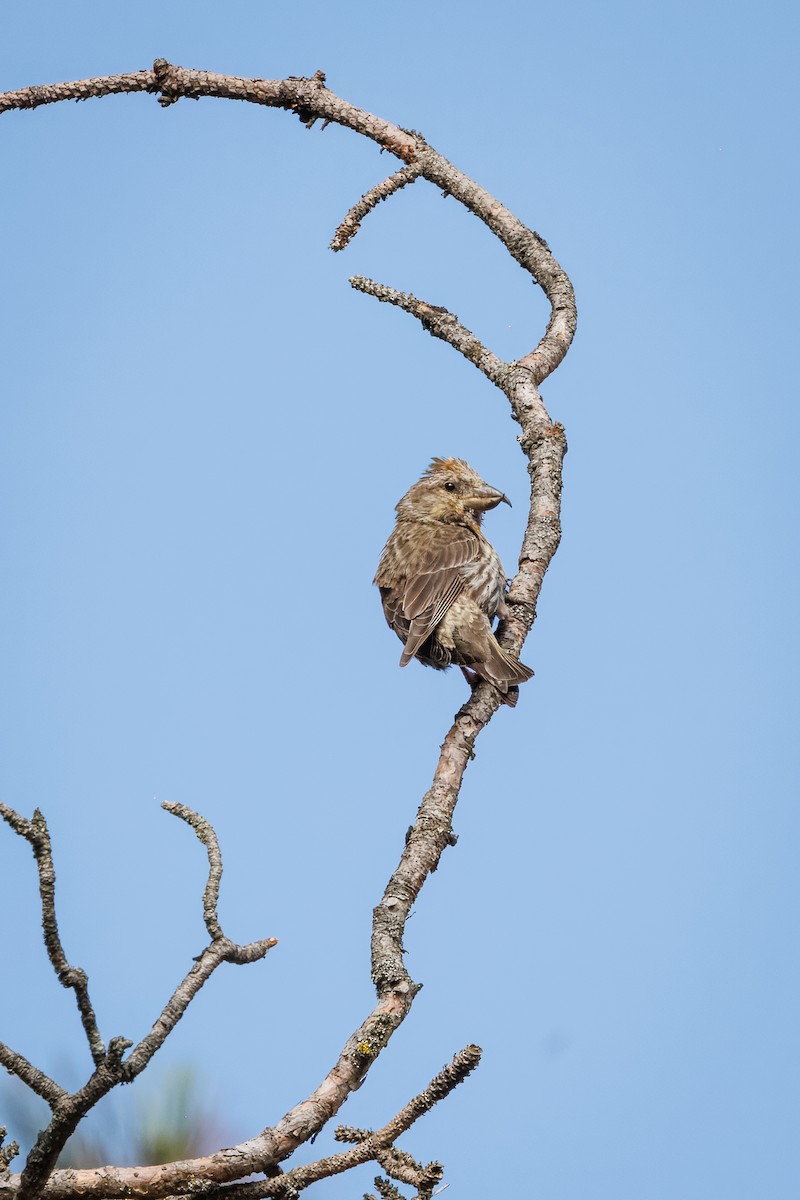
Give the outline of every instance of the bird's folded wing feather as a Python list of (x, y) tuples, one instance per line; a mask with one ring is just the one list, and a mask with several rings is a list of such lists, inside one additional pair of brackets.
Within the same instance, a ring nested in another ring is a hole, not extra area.
[(405, 665), (418, 651), (443, 618), (464, 587), (463, 567), (476, 560), (480, 554), (480, 542), (475, 534), (466, 529), (449, 527), (440, 528), (429, 527), (430, 543), (412, 574), (407, 578), (401, 601), (402, 612), (409, 622), (409, 630), (400, 664)]

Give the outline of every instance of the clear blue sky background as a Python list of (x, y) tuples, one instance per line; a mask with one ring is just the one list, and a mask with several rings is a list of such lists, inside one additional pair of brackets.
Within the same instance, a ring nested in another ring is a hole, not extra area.
[[(551, 414), (568, 428), (563, 537), (524, 656), (537, 677), (483, 735), (455, 818), (459, 840), (425, 890), (407, 930), (408, 968), (425, 985), (405, 1026), (340, 1116), (350, 1124), (381, 1124), (469, 1040), (486, 1049), (480, 1071), (405, 1140), (422, 1159), (442, 1158), (453, 1200), (512, 1194), (559, 1200), (744, 1200), (796, 1196), (799, 1056), (796, 555), (797, 21), (795, 4), (639, 3), (219, 3), (6, 3), (0, 13), (0, 88), (142, 69), (159, 55), (183, 65), (264, 78), (324, 70), (338, 94), (424, 135), (546, 238), (575, 281), (581, 319), (573, 351), (544, 391)], [(481, 225), (425, 184), (382, 204), (344, 255), (325, 249), (345, 210), (395, 163), (343, 129), (307, 130), (286, 114), (211, 99), (162, 109), (139, 95), (7, 115), (0, 122), (3, 191), (0, 521), (2, 571), (0, 797), (24, 813), (43, 807), (56, 844), (61, 926), (69, 957), (89, 970), (104, 1035), (142, 1036), (204, 940), (200, 903), (205, 857), (193, 835), (158, 807), (167, 798), (194, 806), (216, 823), (226, 859), (221, 915), (233, 938), (280, 937), (265, 964), (218, 972), (149, 1073), (118, 1100), (124, 1117), (180, 1063), (194, 1063), (224, 1138), (239, 1141), (273, 1121), (317, 1083), (370, 1006), (369, 920), (434, 766), (438, 746), (465, 691), (461, 676), (399, 667), (371, 580), (398, 498), (436, 453), (462, 455), (515, 502), (486, 522), (508, 568), (513, 568), (525, 514), (527, 477), (504, 400), (479, 373), (405, 316), (349, 290), (347, 275), (361, 272), (449, 307), (507, 359), (527, 353), (542, 334), (543, 298)], [(44, 960), (30, 851), (9, 832), (0, 831), (3, 967), (0, 1036), (71, 1085), (89, 1070), (73, 1005)], [(319, 1196), (352, 1197), (372, 1186), (372, 1170), (318, 1188)], [(334, 1147), (327, 1130), (306, 1158)]]

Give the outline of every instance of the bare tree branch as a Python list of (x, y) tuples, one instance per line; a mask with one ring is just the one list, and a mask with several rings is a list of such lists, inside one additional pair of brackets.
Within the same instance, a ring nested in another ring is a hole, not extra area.
[[(418, 1162), (407, 1152), (393, 1145), (376, 1153), (375, 1159), (382, 1168), (388, 1177), (416, 1188), (420, 1198), (430, 1196), (436, 1186), (442, 1180), (444, 1168), (440, 1162), (431, 1162), (424, 1166)], [(334, 1134), (337, 1140), (359, 1143), (370, 1137), (370, 1131), (339, 1127)], [(375, 1185), (381, 1196), (399, 1195), (399, 1191), (386, 1181), (376, 1178)]]
[[(404, 1200), (401, 1192), (392, 1184), (387, 1180), (377, 1177), (374, 1182), (378, 1194), (382, 1200)], [(365, 1196), (364, 1200), (377, 1200), (374, 1196)]]
[(209, 863), (209, 874), (203, 898), (203, 910), (206, 927), (212, 941), (221, 939), (223, 935), (217, 916), (217, 908), (222, 871), (222, 861), (217, 836), (211, 825), (203, 818), (184, 805), (171, 802), (163, 802), (162, 809), (182, 819), (192, 827), (200, 841), (206, 846)]
[(358, 1134), (357, 1143), (352, 1149), (293, 1169), (271, 1178), (201, 1192), (205, 1200), (259, 1200), (263, 1198), (297, 1194), (314, 1183), (370, 1161), (378, 1161), (396, 1177), (417, 1187), (436, 1164), (423, 1168), (408, 1155), (394, 1148), (395, 1141), (420, 1118), (442, 1100), (478, 1066), (482, 1053), (479, 1047), (471, 1045), (460, 1051), (442, 1071), (388, 1123), (377, 1131), (355, 1131), (345, 1128), (336, 1130), (337, 1141), (350, 1141), (354, 1132)]
[(10, 1142), (8, 1145), (4, 1145), (7, 1130), (5, 1126), (0, 1126), (0, 1175), (7, 1173), (9, 1164), (19, 1153), (19, 1144), (15, 1141)]
[(437, 1185), (443, 1180), (444, 1168), (441, 1163), (434, 1161), (424, 1166), (414, 1160), (412, 1156), (394, 1147), (382, 1152), (377, 1157), (377, 1161), (388, 1177), (416, 1188), (419, 1198), (429, 1197)]
[(105, 1059), (105, 1050), (89, 996), (87, 976), (82, 969), (69, 964), (61, 944), (55, 912), (55, 875), (48, 829), (41, 811), (37, 808), (30, 822), (4, 804), (0, 804), (0, 816), (22, 837), (31, 845), (37, 865), (42, 911), (42, 924), (45, 944), (49, 958), (61, 986), (74, 990), (78, 1008), (93, 1060), (96, 1065)]
[(541, 285), (552, 305), (551, 319), (542, 341), (521, 363), (531, 368), (537, 384), (559, 364), (569, 346), (576, 326), (574, 295), (569, 279), (553, 257), (545, 240), (525, 226), (493, 197), (434, 150), (419, 134), (408, 132), (341, 99), (325, 87), (325, 74), (319, 71), (311, 78), (290, 78), (283, 80), (248, 79), (177, 67), (159, 58), (151, 71), (28, 88), (0, 95), (0, 112), (35, 107), (68, 99), (83, 100), (115, 93), (140, 91), (159, 94), (163, 105), (173, 104), (182, 97), (197, 99), (203, 96), (239, 100), (295, 112), (306, 125), (317, 119), (337, 123), (371, 139), (401, 159), (419, 169), (419, 174), (465, 205), (495, 233), (512, 255)]
[(135, 73), (54, 84), (32, 86), (16, 91), (0, 94), (0, 113), (16, 109), (21, 110), (31, 109), (66, 100), (78, 101), (113, 94), (154, 90), (155, 77), (153, 71), (140, 71)]
[(337, 252), (344, 249), (356, 234), (364, 217), (382, 201), (420, 177), (423, 165), (417, 162), (403, 168), (368, 191), (348, 212), (336, 230), (329, 248)]
[(3, 1043), (0, 1043), (0, 1064), (11, 1074), (17, 1077), (52, 1107), (65, 1098), (68, 1094), (64, 1089), (42, 1071), (34, 1066), (21, 1054), (12, 1050)]
[[(245, 79), (176, 67), (159, 58), (151, 71), (25, 89), (0, 96), (0, 112), (137, 90), (157, 95), (164, 108), (183, 98), (213, 97), (240, 100), (294, 112), (304, 125), (336, 123), (370, 139), (402, 161), (404, 167), (370, 191), (350, 211), (333, 238), (338, 249), (354, 235), (361, 219), (381, 201), (414, 179), (423, 178), (460, 202), (483, 222), (544, 291), (552, 308), (546, 330), (536, 346), (516, 363), (504, 363), (447, 310), (357, 276), (352, 286), (414, 314), (433, 335), (446, 341), (477, 366), (506, 396), (521, 430), (518, 440), (528, 461), (532, 497), (517, 571), (508, 595), (510, 613), (499, 632), (503, 644), (517, 655), (533, 622), (542, 581), (560, 539), (561, 468), (567, 445), (562, 426), (551, 422), (537, 387), (562, 360), (575, 332), (576, 314), (572, 284), (543, 239), (430, 146), (421, 135), (402, 129), (341, 99), (325, 87), (325, 74), (280, 80)], [(51, 1200), (74, 1200), (77, 1196), (121, 1200), (190, 1194), (288, 1195), (307, 1185), (302, 1167), (275, 1177), (275, 1166), (321, 1129), (363, 1080), (373, 1062), (408, 1013), (419, 987), (405, 969), (402, 940), (407, 917), (428, 875), (436, 869), (446, 846), (454, 844), (452, 819), (464, 772), (474, 753), (475, 739), (499, 708), (499, 693), (488, 684), (479, 684), (458, 713), (443, 742), (432, 784), (423, 799), (399, 862), (372, 917), (372, 975), (378, 996), (374, 1009), (348, 1039), (332, 1069), (311, 1094), (253, 1139), (207, 1157), (152, 1167), (109, 1167), (96, 1171), (52, 1171), (52, 1157), (33, 1151), (23, 1175), (0, 1179), (0, 1200), (43, 1194)], [(216, 916), (220, 862), (214, 832), (191, 811), (168, 805), (170, 811), (191, 823), (209, 855), (209, 874), (204, 896), (204, 915), (211, 943), (176, 991), (153, 1029), (123, 1064), (121, 1039), (116, 1039), (83, 1090), (56, 1107), (62, 1130), (106, 1090), (106, 1075), (131, 1078), (142, 1069), (220, 961), (251, 961), (267, 952), (274, 939), (239, 947), (224, 937)], [(392, 1123), (334, 1159), (338, 1162), (371, 1151), (361, 1162), (381, 1155), (394, 1170), (412, 1171), (408, 1162), (387, 1153), (399, 1132)], [(232, 1184), (255, 1171), (274, 1175), (261, 1184)], [(428, 1194), (428, 1176), (416, 1183), (420, 1197)]]
[(400, 291), (362, 276), (353, 276), (350, 280), (351, 286), (356, 290), (376, 298), (380, 301), (393, 304), (416, 317), (431, 335), (447, 342), (471, 362), (497, 386), (502, 388), (502, 379), (509, 366), (486, 348), (475, 335), (460, 322), (457, 317), (446, 309), (418, 299), (414, 296)]
[[(124, 1062), (123, 1055), (134, 1044), (125, 1038), (115, 1036), (95, 1061), (95, 1069), (86, 1084), (74, 1094), (69, 1094), (21, 1056), (3, 1047), (0, 1061), (50, 1104), (53, 1114), (49, 1125), (41, 1131), (20, 1176), (6, 1177), (19, 1200), (30, 1200), (39, 1194), (51, 1174), (61, 1150), (87, 1112), (116, 1085), (132, 1081), (145, 1068), (185, 1012), (195, 995), (222, 962), (245, 964), (262, 958), (278, 941), (272, 937), (240, 947), (225, 936), (215, 914), (223, 865), (216, 836), (209, 823), (184, 805), (166, 804), (165, 808), (191, 825), (208, 850), (209, 874), (204, 894), (204, 914), (211, 941), (176, 989), (152, 1029)], [(5, 805), (0, 805), (0, 814), (15, 831), (32, 845), (38, 866), (42, 898), (44, 937), (51, 960), (64, 986), (77, 986), (73, 981), (77, 976), (84, 1004), (95, 1018), (88, 1001), (87, 976), (68, 965), (58, 935), (55, 908), (55, 874), (46, 822), (38, 808), (30, 822)]]

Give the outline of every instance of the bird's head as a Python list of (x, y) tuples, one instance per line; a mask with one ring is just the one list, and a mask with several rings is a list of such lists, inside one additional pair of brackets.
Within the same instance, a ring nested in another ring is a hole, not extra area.
[(493, 508), (501, 502), (511, 503), (503, 493), (487, 484), (465, 461), (455, 458), (434, 458), (420, 480), (411, 487), (396, 506), (399, 520), (467, 524), (479, 527), (484, 512)]

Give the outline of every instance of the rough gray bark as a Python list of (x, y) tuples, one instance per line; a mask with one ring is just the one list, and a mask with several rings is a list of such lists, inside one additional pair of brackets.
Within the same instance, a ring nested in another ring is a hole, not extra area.
[[(264, 957), (274, 938), (240, 948), (223, 934), (215, 914), (221, 862), (214, 832), (202, 818), (179, 806), (166, 806), (193, 827), (208, 849), (210, 869), (203, 910), (211, 943), (171, 998), (148, 1036), (125, 1057), (131, 1043), (116, 1037), (105, 1049), (89, 999), (85, 974), (67, 963), (56, 931), (52, 861), (44, 820), (38, 812), (31, 823), (6, 808), (1, 815), (33, 846), (39, 870), (46, 944), (59, 980), (74, 990), (96, 1069), (83, 1088), (72, 1096), (10, 1048), (0, 1045), (0, 1062), (49, 1103), (53, 1119), (34, 1147), (21, 1175), (6, 1174), (14, 1146), (0, 1150), (0, 1200), (106, 1198), (225, 1195), (231, 1198), (294, 1195), (314, 1181), (372, 1159), (393, 1179), (414, 1186), (418, 1197), (428, 1197), (442, 1173), (438, 1163), (423, 1167), (393, 1146), (397, 1137), (477, 1066), (480, 1050), (470, 1046), (390, 1123), (376, 1132), (342, 1129), (337, 1136), (356, 1145), (341, 1154), (282, 1174), (278, 1165), (322, 1129), (362, 1080), (408, 1012), (419, 988), (404, 968), (402, 940), (409, 911), (446, 847), (453, 844), (452, 820), (466, 766), (473, 756), (476, 738), (501, 703), (496, 689), (482, 683), (460, 709), (444, 739), (432, 784), (423, 798), (398, 864), (372, 917), (372, 975), (377, 995), (375, 1006), (347, 1040), (335, 1064), (310, 1095), (248, 1141), (206, 1157), (153, 1167), (53, 1170), (57, 1156), (81, 1117), (110, 1088), (142, 1071), (202, 985), (223, 961), (242, 963)], [(246, 79), (181, 68), (157, 59), (151, 71), (30, 88), (0, 95), (0, 112), (126, 92), (153, 92), (164, 107), (184, 98), (214, 97), (244, 101), (295, 112), (305, 125), (335, 122), (369, 138), (403, 163), (398, 171), (368, 191), (343, 219), (333, 237), (332, 249), (343, 250), (370, 211), (401, 188), (423, 178), (460, 202), (484, 223), (545, 292), (551, 309), (547, 328), (536, 346), (516, 363), (501, 360), (447, 310), (362, 277), (350, 280), (355, 289), (403, 309), (472, 362), (508, 398), (531, 479), (530, 507), (517, 570), (508, 594), (510, 612), (498, 636), (517, 656), (534, 621), (542, 580), (560, 540), (561, 472), (566, 443), (562, 425), (552, 423), (537, 388), (567, 353), (576, 326), (573, 288), (543, 239), (429, 145), (420, 134), (402, 129), (338, 97), (325, 86), (325, 75), (279, 80)], [(266, 1180), (236, 1184), (252, 1173), (265, 1173)], [(397, 1194), (386, 1182), (378, 1189)]]

